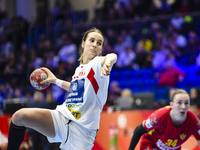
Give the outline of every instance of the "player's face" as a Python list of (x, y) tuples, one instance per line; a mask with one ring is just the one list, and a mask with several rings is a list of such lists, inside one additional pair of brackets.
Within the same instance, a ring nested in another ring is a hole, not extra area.
[(83, 57), (87, 59), (87, 60), (91, 60), (92, 59), (96, 56), (99, 56), (100, 55), (102, 51), (104, 38), (103, 37), (100, 33), (94, 32), (92, 32), (88, 34), (86, 39), (82, 44), (83, 50), (84, 48), (83, 53)]
[(189, 95), (184, 93), (179, 93), (181, 94), (176, 94), (174, 97), (173, 102), (170, 103), (171, 106), (173, 111), (173, 115), (179, 120), (180, 119), (185, 118), (185, 117), (190, 106), (190, 100)]

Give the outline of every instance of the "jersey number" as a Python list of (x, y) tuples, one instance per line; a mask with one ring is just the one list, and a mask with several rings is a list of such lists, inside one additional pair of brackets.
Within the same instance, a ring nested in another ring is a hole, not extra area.
[(177, 145), (178, 139), (175, 139), (174, 141), (170, 139), (169, 138), (165, 144), (168, 146), (171, 146), (175, 147)]

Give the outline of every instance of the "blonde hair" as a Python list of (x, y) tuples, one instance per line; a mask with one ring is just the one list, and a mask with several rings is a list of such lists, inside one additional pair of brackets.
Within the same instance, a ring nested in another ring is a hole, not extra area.
[(82, 47), (82, 42), (85, 42), (87, 37), (89, 33), (93, 32), (97, 32), (97, 33), (101, 34), (104, 39), (103, 44), (104, 46), (105, 40), (103, 33), (98, 29), (94, 27), (90, 29), (85, 32), (82, 38), (82, 41), (80, 46), (79, 49), (80, 58), (77, 60), (80, 61), (80, 64), (83, 64), (83, 51), (84, 49)]
[(189, 93), (186, 91), (182, 89), (176, 89), (173, 94), (171, 98), (171, 102), (173, 102), (173, 100), (175, 96), (175, 95), (180, 94), (187, 94), (189, 97)]
[(43, 100), (44, 96), (42, 92), (38, 91), (36, 91), (33, 96), (34, 98), (34, 100)]
[(123, 89), (121, 93), (121, 96), (124, 97), (131, 97), (132, 95), (132, 91), (130, 89), (126, 88), (127, 89)]

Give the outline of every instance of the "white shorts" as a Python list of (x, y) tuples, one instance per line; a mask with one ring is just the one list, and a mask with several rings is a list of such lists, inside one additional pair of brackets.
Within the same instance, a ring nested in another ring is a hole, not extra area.
[(56, 110), (50, 110), (53, 119), (55, 131), (56, 133), (55, 137), (51, 138), (52, 137), (47, 137), (48, 141), (51, 143), (57, 142), (61, 142), (60, 148), (62, 149), (60, 150), (91, 150), (96, 137), (97, 130), (92, 130), (85, 128), (82, 126), (78, 124), (73, 121), (70, 121), (59, 112)]

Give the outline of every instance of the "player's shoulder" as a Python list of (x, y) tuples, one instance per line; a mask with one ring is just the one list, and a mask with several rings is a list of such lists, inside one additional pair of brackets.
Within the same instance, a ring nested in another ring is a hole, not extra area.
[(195, 113), (193, 111), (189, 110), (188, 109), (187, 116), (187, 117), (184, 123), (184, 125), (192, 129), (196, 129), (196, 127), (199, 129), (200, 120), (199, 119)]
[(157, 113), (161, 115), (165, 115), (169, 113), (171, 111), (171, 107), (169, 106), (165, 106), (165, 107), (160, 108), (154, 112)]
[(92, 61), (101, 61), (106, 57), (104, 56), (97, 56), (93, 58)]
[(168, 116), (171, 110), (171, 107), (169, 106), (165, 106), (167, 107), (163, 107), (158, 109), (153, 113), (152, 112), (152, 116), (157, 118), (158, 120), (162, 120)]
[(85, 66), (94, 66), (100, 63), (101, 63), (102, 59), (103, 61), (104, 56), (96, 56), (92, 59), (91, 59), (89, 63), (85, 64)]
[(144, 126), (146, 130), (149, 130), (157, 128), (162, 128), (168, 123), (165, 123), (169, 120), (166, 118), (168, 118), (171, 107), (162, 107), (162, 108), (155, 110), (144, 122)]
[(187, 117), (191, 119), (194, 118), (198, 118), (196, 114), (192, 111), (189, 109), (187, 113)]

